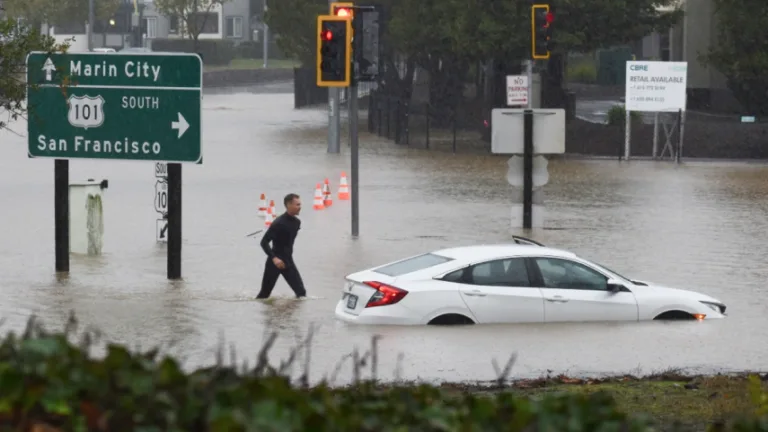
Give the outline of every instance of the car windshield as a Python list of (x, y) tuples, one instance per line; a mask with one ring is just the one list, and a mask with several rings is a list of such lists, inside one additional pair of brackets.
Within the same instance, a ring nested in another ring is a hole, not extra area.
[(374, 270), (377, 273), (383, 274), (388, 276), (395, 277), (432, 267), (452, 260), (452, 258), (442, 256), (430, 253), (425, 254), (410, 258), (381, 267)]
[(595, 262), (592, 263), (606, 271), (615, 275), (627, 281), (632, 282), (631, 278), (626, 277), (619, 273), (613, 270), (612, 270), (605, 266)]

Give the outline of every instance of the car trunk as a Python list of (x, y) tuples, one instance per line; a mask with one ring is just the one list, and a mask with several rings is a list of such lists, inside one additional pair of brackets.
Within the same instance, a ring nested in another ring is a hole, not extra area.
[(355, 315), (359, 315), (365, 308), (370, 299), (378, 291), (363, 282), (371, 281), (380, 282), (386, 284), (393, 284), (396, 278), (375, 272), (370, 270), (366, 270), (348, 275), (345, 280), (343, 291), (342, 299), (345, 303), (345, 312)]

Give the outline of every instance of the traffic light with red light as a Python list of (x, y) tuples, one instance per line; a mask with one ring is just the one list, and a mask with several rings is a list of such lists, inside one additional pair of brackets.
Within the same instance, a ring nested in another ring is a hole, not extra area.
[(349, 2), (334, 2), (330, 4), (330, 14), (334, 16), (345, 17), (353, 18), (353, 13), (354, 15), (353, 8), (354, 4)]
[(553, 47), (551, 40), (552, 34), (552, 24), (554, 20), (554, 16), (548, 4), (535, 4), (531, 6), (532, 37), (531, 54), (533, 59), (550, 59), (550, 52)]
[(352, 24), (350, 19), (346, 17), (325, 15), (317, 18), (318, 27), (317, 48), (317, 66), (316, 70), (318, 87), (348, 87), (351, 81), (352, 29)]

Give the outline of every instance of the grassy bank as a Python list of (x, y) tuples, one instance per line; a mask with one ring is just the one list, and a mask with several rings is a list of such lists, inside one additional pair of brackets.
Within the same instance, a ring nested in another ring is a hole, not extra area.
[(468, 392), (490, 395), (506, 392), (522, 397), (538, 399), (552, 394), (591, 395), (604, 391), (614, 399), (619, 410), (634, 415), (647, 415), (660, 431), (705, 431), (708, 425), (731, 421), (744, 416), (754, 415), (759, 408), (761, 394), (768, 394), (768, 375), (761, 377), (757, 374), (751, 380), (747, 374), (706, 376), (689, 376), (674, 372), (670, 372), (641, 378), (629, 376), (615, 377), (597, 380), (563, 377), (516, 381), (513, 386), (497, 388), (447, 384), (442, 386), (448, 393), (456, 395)]
[[(258, 59), (236, 58), (228, 65), (205, 66), (205, 71), (228, 70), (259, 69), (263, 68), (263, 59)], [(278, 69), (285, 68), (293, 68), (299, 65), (299, 62), (294, 60), (276, 59), (270, 59), (268, 62), (268, 68), (274, 68)]]
[[(72, 318), (63, 332), (49, 332), (32, 320), (22, 335), (8, 334), (0, 340), (0, 430), (95, 431), (176, 431), (375, 432), (411, 430), (416, 431), (550, 432), (585, 431), (702, 431), (711, 423), (724, 420), (728, 425), (713, 430), (735, 432), (768, 432), (768, 393), (760, 377), (689, 377), (667, 374), (641, 379), (629, 377), (584, 381), (564, 377), (510, 382), (515, 355), (501, 371), (493, 361), (498, 377), (494, 388), (463, 385), (388, 385), (377, 382), (378, 339), (374, 336), (370, 350), (361, 353), (357, 349), (338, 363), (351, 362), (353, 385), (341, 389), (324, 384), (309, 387), (310, 353), (313, 331), (277, 366), (268, 357), (278, 335), (272, 332), (262, 347), (253, 366), (237, 365), (234, 349), (226, 363), (223, 346), (214, 365), (189, 372), (183, 370), (179, 361), (156, 350), (137, 354), (118, 344), (107, 344), (105, 356), (94, 357), (89, 353), (99, 334), (87, 331), (78, 337), (76, 320)], [(295, 382), (287, 377), (295, 365), (302, 371)]]

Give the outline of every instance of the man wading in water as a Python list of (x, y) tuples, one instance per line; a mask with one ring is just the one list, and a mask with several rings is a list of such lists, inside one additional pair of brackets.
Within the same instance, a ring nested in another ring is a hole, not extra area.
[[(287, 211), (275, 219), (265, 233), (260, 243), (261, 247), (267, 255), (261, 289), (257, 297), (259, 299), (268, 299), (281, 273), (298, 298), (306, 297), (306, 291), (300, 274), (293, 260), (293, 245), (300, 228), (301, 222), (297, 217), (301, 210), (300, 196), (292, 193), (285, 196), (284, 203)], [(273, 246), (270, 248), (270, 241)]]

